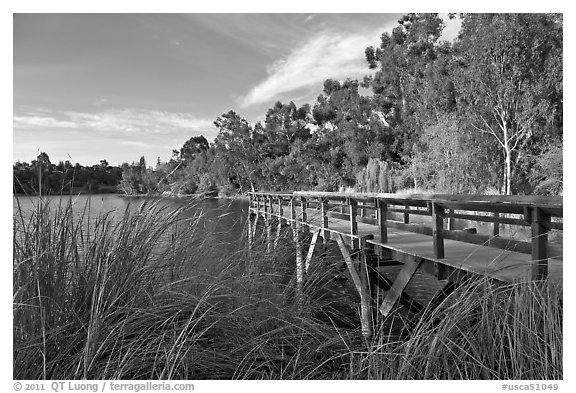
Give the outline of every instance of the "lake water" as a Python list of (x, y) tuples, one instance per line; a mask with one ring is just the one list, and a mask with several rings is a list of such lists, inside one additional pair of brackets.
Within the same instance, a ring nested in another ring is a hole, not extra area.
[[(71, 201), (75, 213), (78, 217), (83, 216), (85, 222), (93, 222), (100, 215), (110, 213), (113, 222), (118, 222), (124, 215), (127, 209), (134, 212), (138, 210), (145, 203), (157, 203), (168, 211), (181, 209), (180, 217), (195, 225), (194, 231), (202, 235), (204, 240), (217, 245), (211, 249), (213, 259), (219, 254), (233, 252), (245, 246), (245, 240), (244, 231), (248, 209), (248, 201), (238, 200), (225, 200), (209, 199), (193, 201), (189, 199), (168, 198), (123, 197), (112, 194), (97, 194), (95, 195), (81, 195), (47, 196), (42, 198), (48, 200), (50, 204), (56, 208), (58, 204), (65, 206)], [(18, 196), (14, 198), (13, 207), (13, 213), (15, 217), (20, 207), (25, 218), (30, 215), (39, 201), (39, 197)]]

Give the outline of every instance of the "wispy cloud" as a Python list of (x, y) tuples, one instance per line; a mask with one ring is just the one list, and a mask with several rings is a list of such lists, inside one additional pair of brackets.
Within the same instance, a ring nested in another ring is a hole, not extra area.
[(60, 120), (53, 117), (47, 116), (41, 116), (33, 114), (32, 115), (18, 116), (14, 116), (13, 120), (14, 124), (14, 128), (23, 128), (27, 127), (34, 128), (77, 128), (77, 124), (71, 121), (65, 120)]
[(337, 79), (354, 78), (359, 78), (369, 73), (364, 54), (365, 47), (379, 44), (379, 38), (383, 31), (391, 30), (394, 25), (390, 25), (352, 34), (348, 32), (340, 32), (332, 29), (324, 30), (314, 35), (292, 51), (287, 57), (276, 62), (267, 69), (268, 77), (252, 88), (240, 102), (241, 107), (247, 107), (268, 102), (292, 92), (307, 88), (319, 89), (324, 81), (329, 78)]
[(122, 133), (131, 135), (164, 134), (178, 133), (184, 131), (211, 131), (214, 127), (212, 120), (197, 117), (188, 113), (135, 109), (125, 109), (121, 110), (108, 110), (94, 113), (82, 112), (55, 112), (38, 114), (33, 112), (22, 115), (15, 115), (13, 119), (14, 129), (74, 129), (105, 133)]
[(133, 146), (142, 147), (146, 147), (150, 146), (150, 144), (139, 141), (120, 141), (119, 143), (122, 145)]

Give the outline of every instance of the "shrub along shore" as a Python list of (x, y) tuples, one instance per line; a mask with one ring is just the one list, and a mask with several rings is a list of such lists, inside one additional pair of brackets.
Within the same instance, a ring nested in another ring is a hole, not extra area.
[(300, 311), (294, 303), (294, 262), (285, 256), (294, 254), (289, 242), (281, 242), (275, 253), (267, 254), (264, 247), (225, 253), (205, 240), (208, 235), (200, 230), (198, 217), (192, 221), (158, 201), (145, 203), (138, 211), (127, 210), (119, 220), (106, 213), (99, 216), (87, 227), (88, 207), (80, 217), (69, 202), (56, 206), (39, 201), (33, 213), (18, 211), (14, 217), (13, 314), (13, 379), (520, 379), (563, 379), (562, 292), (545, 283), (524, 283), (496, 286), (480, 279), (462, 286), (435, 310), (428, 310), (419, 320), (409, 320), (398, 312), (379, 328), (371, 342), (363, 340), (357, 318), (357, 300), (339, 292), (347, 283), (334, 284), (334, 273), (327, 269), (313, 269), (304, 287), (308, 301)]

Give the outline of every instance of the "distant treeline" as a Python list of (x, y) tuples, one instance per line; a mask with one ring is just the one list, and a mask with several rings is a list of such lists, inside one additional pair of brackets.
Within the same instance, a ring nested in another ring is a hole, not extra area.
[(118, 192), (117, 186), (122, 179), (122, 167), (110, 166), (106, 160), (101, 160), (99, 165), (83, 166), (77, 163), (73, 165), (68, 161), (52, 164), (47, 153), (42, 152), (37, 158), (30, 163), (24, 162), (16, 162), (13, 166), (13, 172), (14, 178), (13, 185), (15, 193), (34, 195), (41, 193), (42, 195), (85, 192), (96, 193), (103, 193)]
[[(147, 168), (143, 157), (137, 164), (123, 166), (120, 187), (126, 193), (177, 193), (218, 192), (222, 194), (243, 193), (250, 190), (284, 190), (301, 189), (333, 191), (348, 187), (363, 191), (393, 192), (407, 187), (449, 193), (558, 194), (562, 192), (563, 87), (563, 19), (558, 14), (457, 14), (449, 17), (462, 19), (461, 30), (455, 42), (439, 41), (445, 22), (436, 14), (406, 14), (391, 33), (383, 33), (379, 47), (364, 48), (367, 65), (373, 72), (360, 80), (325, 80), (323, 92), (314, 103), (302, 105), (278, 102), (266, 112), (264, 120), (252, 125), (233, 110), (223, 114), (214, 121), (220, 132), (210, 145), (203, 136), (193, 136), (166, 162)], [(361, 88), (369, 89), (372, 93), (363, 96)]]

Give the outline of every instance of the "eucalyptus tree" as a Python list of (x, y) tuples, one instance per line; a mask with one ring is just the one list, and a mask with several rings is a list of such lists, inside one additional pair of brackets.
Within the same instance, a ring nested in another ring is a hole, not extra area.
[(218, 134), (214, 141), (213, 146), (215, 150), (214, 165), (214, 170), (219, 178), (220, 182), (228, 182), (234, 187), (239, 188), (241, 193), (249, 189), (254, 190), (257, 188), (257, 181), (261, 178), (260, 167), (263, 157), (260, 151), (259, 146), (263, 143), (264, 137), (261, 132), (255, 129), (243, 118), (232, 110), (218, 117), (214, 123), (219, 130)]
[(208, 150), (209, 148), (209, 143), (203, 135), (198, 136), (194, 136), (190, 138), (183, 144), (182, 148), (178, 151), (173, 151), (178, 154), (176, 154), (177, 160), (186, 164), (190, 164), (195, 160), (197, 155)]
[[(329, 79), (324, 82), (323, 94), (319, 97), (312, 111), (315, 124), (317, 128), (314, 133), (313, 143), (315, 144), (320, 167), (326, 175), (330, 175), (329, 188), (334, 188), (338, 185), (350, 185), (354, 183), (355, 176), (367, 163), (370, 158), (381, 158), (392, 150), (387, 147), (393, 144), (389, 127), (379, 113), (374, 110), (373, 98), (359, 94), (359, 82), (352, 80), (340, 81)], [(338, 174), (335, 178), (332, 174)]]
[(463, 18), (461, 34), (456, 46), (461, 64), (456, 81), (457, 97), (462, 116), (466, 116), (474, 129), (488, 136), (502, 153), (503, 190), (507, 194), (512, 194), (512, 180), (516, 168), (527, 155), (533, 142), (537, 140), (544, 142), (548, 138), (558, 139), (562, 132), (562, 20), (556, 16), (544, 14), (465, 14)]
[[(374, 74), (364, 78), (363, 85), (372, 89), (375, 109), (381, 112), (386, 124), (390, 126), (394, 136), (393, 139), (394, 161), (405, 163), (410, 157), (414, 143), (416, 143), (424, 126), (423, 122), (434, 110), (425, 106), (450, 101), (450, 98), (438, 98), (442, 92), (450, 93), (450, 89), (437, 81), (436, 85), (442, 85), (442, 89), (432, 89), (431, 76), (434, 70), (431, 66), (439, 57), (438, 42), (445, 24), (437, 14), (428, 14), (410, 13), (402, 17), (391, 33), (386, 32), (381, 35), (381, 43), (378, 48), (370, 47), (366, 48), (365, 53), (369, 68), (377, 70)], [(445, 45), (443, 51), (449, 50), (449, 45)]]

